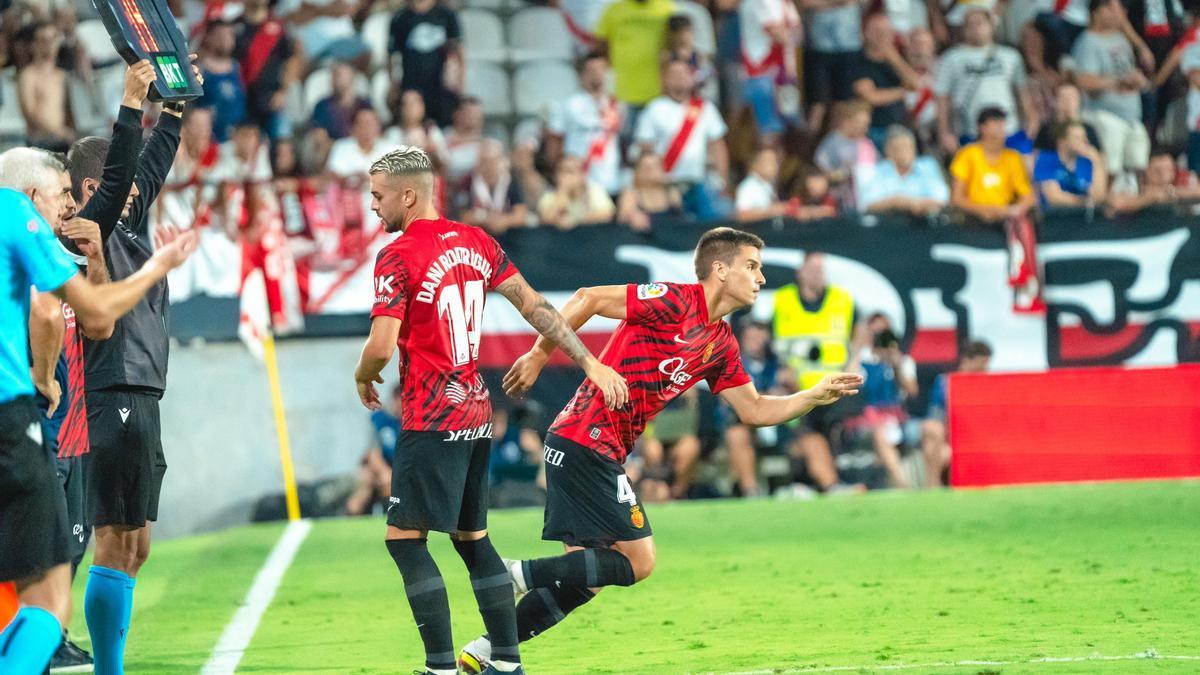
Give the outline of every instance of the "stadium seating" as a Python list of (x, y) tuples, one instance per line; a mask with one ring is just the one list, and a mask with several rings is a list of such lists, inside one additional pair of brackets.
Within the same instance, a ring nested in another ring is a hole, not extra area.
[(541, 60), (522, 64), (514, 74), (513, 93), (517, 106), (517, 112), (522, 115), (535, 115), (545, 117), (551, 108), (579, 89), (578, 78), (575, 69), (563, 61)]
[[(331, 76), (332, 71), (327, 66), (316, 70), (305, 80), (303, 92), (303, 101), (305, 113), (310, 117), (317, 103), (330, 95), (332, 91)], [(371, 84), (365, 75), (357, 72), (355, 80), (355, 88), (361, 96), (371, 96)]]
[(361, 36), (370, 49), (372, 57), (371, 62), (371, 70), (386, 69), (389, 55), (389, 42), (390, 38), (389, 31), (393, 14), (386, 12), (376, 12), (367, 17), (362, 27)]
[(684, 14), (690, 17), (694, 27), (695, 43), (697, 50), (712, 57), (716, 52), (715, 30), (711, 16), (704, 6), (689, 0), (676, 0), (675, 7), (677, 14)]
[(468, 60), (499, 62), (506, 60), (509, 52), (506, 47), (503, 23), (496, 15), (485, 10), (467, 9), (459, 12), (459, 19), (462, 32), (465, 52)]
[(509, 77), (503, 67), (492, 62), (468, 59), (465, 66), (464, 89), (466, 94), (479, 98), (485, 111), (490, 116), (507, 116), (513, 113), (512, 97), (509, 87)]
[(116, 63), (122, 60), (113, 45), (106, 28), (100, 20), (88, 20), (79, 22), (76, 28), (76, 34), (79, 42), (87, 52), (94, 66), (102, 66)]
[(514, 61), (525, 61), (543, 59), (560, 59), (570, 61), (573, 57), (573, 47), (574, 41), (560, 11), (546, 7), (531, 7), (517, 12), (509, 19), (508, 26), (509, 43)]

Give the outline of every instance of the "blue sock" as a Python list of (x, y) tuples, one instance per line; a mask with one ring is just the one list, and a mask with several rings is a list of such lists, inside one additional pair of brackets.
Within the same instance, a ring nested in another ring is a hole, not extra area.
[(127, 630), (131, 613), (133, 581), (125, 572), (94, 565), (90, 569), (85, 593), (84, 610), (90, 636), (96, 675), (120, 675), (123, 671), (123, 657)]
[(43, 608), (27, 606), (20, 609), (9, 625), (0, 635), (0, 673), (16, 675), (39, 675), (44, 672), (62, 640), (62, 628), (57, 618)]

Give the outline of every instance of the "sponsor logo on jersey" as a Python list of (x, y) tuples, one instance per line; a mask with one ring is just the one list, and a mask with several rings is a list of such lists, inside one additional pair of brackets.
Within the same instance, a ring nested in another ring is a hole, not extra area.
[(600, 428), (596, 427), (592, 427), (589, 434), (590, 438), (594, 440), (598, 439), (601, 434)]
[(450, 231), (448, 232), (442, 233), (438, 235), (443, 241), (453, 237), (458, 236), (458, 231)]
[(482, 254), (465, 247), (460, 246), (447, 250), (431, 262), (424, 279), (420, 284), (420, 289), (415, 296), (415, 300), (431, 305), (435, 299), (436, 293), (446, 275), (453, 268), (460, 265), (466, 265), (475, 269), (483, 276), (485, 283), (489, 282), (493, 272), (492, 265)]
[(492, 438), (492, 423), (486, 423), (476, 428), (464, 430), (448, 432), (444, 442), (471, 441), (477, 440), (483, 438)]
[(693, 376), (684, 370), (685, 362), (683, 358), (679, 357), (676, 357), (664, 360), (658, 366), (659, 371), (668, 377), (671, 384), (666, 387), (663, 393), (673, 393), (677, 395), (683, 392), (682, 388), (691, 380)]
[(394, 289), (393, 285), (395, 281), (394, 275), (389, 275), (385, 276), (379, 276), (375, 278), (375, 290), (376, 294), (375, 303), (390, 303), (394, 293)]
[(640, 300), (646, 300), (661, 297), (667, 293), (667, 285), (660, 283), (651, 283), (649, 284), (642, 284), (637, 287), (637, 298)]
[(562, 467), (562, 462), (565, 456), (565, 452), (554, 449), (547, 445), (544, 445), (544, 458), (548, 465), (549, 464), (558, 467)]
[(638, 529), (642, 529), (645, 524), (645, 519), (640, 507), (635, 505), (636, 506), (631, 507), (630, 516), (631, 524)]

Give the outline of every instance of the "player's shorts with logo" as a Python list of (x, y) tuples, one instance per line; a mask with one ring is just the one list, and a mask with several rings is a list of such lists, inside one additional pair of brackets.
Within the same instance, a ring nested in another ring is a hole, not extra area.
[(584, 446), (551, 433), (546, 436), (544, 454), (546, 468), (547, 498), (542, 538), (585, 547), (606, 547), (618, 541), (630, 541), (651, 536), (652, 530), (644, 508), (639, 502), (621, 465)]
[(457, 531), (472, 532), (486, 529), (489, 491), (488, 468), (491, 439), (491, 424), (479, 428), (461, 431), (401, 431), (393, 461), (392, 483), (387, 516), (388, 525), (405, 530), (425, 530), (451, 533)]
[(43, 442), (42, 429), (32, 397), (21, 397), (0, 405), (0, 581), (19, 580), (50, 569), (69, 560), (66, 506), (56, 476), (53, 456)]
[(61, 457), (56, 460), (57, 475), (65, 496), (69, 531), (69, 550), (72, 561), (80, 560), (86, 550), (92, 527), (87, 511), (87, 466), (89, 454), (67, 457)]
[(100, 390), (87, 392), (88, 429), (92, 456), (87, 463), (86, 492), (88, 511), (95, 526), (120, 525), (143, 528), (149, 521), (157, 521), (160, 491), (167, 466), (162, 448), (158, 397), (152, 393), (127, 390)]

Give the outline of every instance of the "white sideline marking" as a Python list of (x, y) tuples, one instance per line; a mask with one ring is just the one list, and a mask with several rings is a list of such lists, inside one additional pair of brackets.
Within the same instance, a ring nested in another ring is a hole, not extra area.
[(1068, 663), (1098, 661), (1159, 660), (1200, 661), (1200, 656), (1186, 655), (1162, 655), (1151, 649), (1144, 652), (1129, 655), (1115, 656), (1094, 655), (1081, 657), (1047, 657), (1027, 660), (1007, 661), (968, 660), (952, 662), (942, 662), (915, 664), (882, 664), (815, 667), (808, 668), (744, 671), (723, 673), (722, 675), (759, 675), (877, 671), (890, 671), (943, 668), (971, 666), (1001, 666), (1052, 663)]
[(233, 675), (255, 633), (262, 616), (271, 603), (284, 576), (304, 540), (312, 528), (310, 519), (290, 522), (254, 580), (243, 602), (226, 627), (207, 662), (201, 671), (201, 675)]

